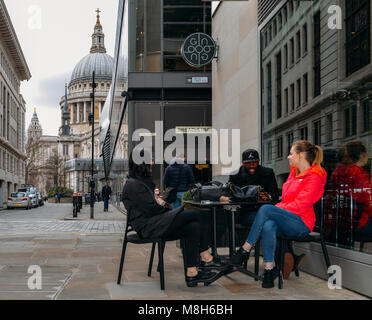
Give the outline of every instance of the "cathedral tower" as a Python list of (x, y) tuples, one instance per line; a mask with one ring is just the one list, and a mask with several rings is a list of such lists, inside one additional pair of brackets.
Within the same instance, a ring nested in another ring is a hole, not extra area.
[(28, 142), (34, 142), (38, 140), (42, 135), (42, 128), (39, 121), (36, 111), (36, 108), (34, 108), (34, 112), (31, 120), (31, 124), (29, 125), (28, 132)]

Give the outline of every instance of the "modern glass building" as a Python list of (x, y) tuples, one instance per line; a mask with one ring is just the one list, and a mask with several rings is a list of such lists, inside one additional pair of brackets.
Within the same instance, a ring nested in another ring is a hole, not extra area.
[[(142, 138), (150, 133), (153, 140), (153, 147), (160, 135), (156, 136), (155, 127), (157, 121), (163, 124), (162, 132), (166, 133), (169, 129), (175, 129), (178, 135), (182, 135), (186, 146), (187, 138), (193, 136), (189, 132), (202, 131), (212, 126), (211, 103), (211, 65), (196, 68), (188, 65), (181, 56), (181, 48), (184, 41), (189, 35), (198, 32), (211, 34), (211, 4), (200, 0), (121, 0), (119, 4), (119, 9), (113, 86), (107, 103), (111, 104), (110, 108), (103, 108), (107, 112), (102, 116), (101, 125), (101, 142), (107, 141), (103, 146), (103, 150), (112, 158), (115, 147), (117, 133), (122, 121), (128, 122), (129, 154), (138, 142), (132, 142), (133, 133), (140, 128), (147, 132), (138, 135)], [(206, 143), (207, 152), (202, 164), (196, 163), (193, 167), (195, 177), (197, 181), (208, 181), (211, 177), (211, 168), (209, 164), (209, 139)], [(153, 172), (154, 180), (159, 187), (163, 187), (162, 178), (165, 169), (166, 163), (154, 165)], [(124, 90), (128, 92), (130, 98), (125, 112), (122, 94)], [(167, 142), (162, 145), (165, 150), (172, 142)], [(187, 148), (184, 154), (187, 158)], [(108, 160), (106, 167), (110, 166)]]

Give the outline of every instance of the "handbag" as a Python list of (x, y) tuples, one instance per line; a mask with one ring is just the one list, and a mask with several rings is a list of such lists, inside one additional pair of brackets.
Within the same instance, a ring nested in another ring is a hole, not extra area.
[(203, 185), (199, 184), (195, 184), (196, 188), (192, 189), (191, 191), (191, 195), (194, 201), (200, 202), (200, 201), (204, 200), (215, 201), (219, 201), (221, 197), (223, 195), (228, 193), (230, 188), (230, 184), (223, 184), (217, 181), (213, 181)]
[(257, 202), (258, 200), (260, 190), (260, 186), (256, 185), (248, 185), (244, 187), (239, 187), (235, 185), (231, 185), (231, 197), (233, 201), (240, 202)]
[(179, 172), (176, 187), (168, 187), (166, 188), (164, 193), (163, 198), (167, 203), (173, 203), (176, 201), (177, 197), (177, 192), (178, 186), (183, 168), (184, 168), (184, 165), (182, 165), (182, 166), (179, 170)]

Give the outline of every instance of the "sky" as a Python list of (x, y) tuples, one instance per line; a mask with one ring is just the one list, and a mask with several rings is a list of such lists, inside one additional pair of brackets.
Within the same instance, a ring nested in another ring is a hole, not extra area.
[(21, 82), (21, 93), (26, 102), (26, 132), (35, 107), (45, 135), (58, 135), (58, 131), (61, 124), (61, 114), (59, 106), (60, 99), (64, 94), (64, 87), (65, 81), (69, 82), (75, 65), (89, 53), (91, 45), (91, 37), (96, 22), (97, 8), (101, 10), (101, 22), (105, 36), (105, 42), (107, 53), (113, 56), (115, 40), (117, 18), (118, 0), (4, 0), (24, 55), (32, 76), (30, 80)]

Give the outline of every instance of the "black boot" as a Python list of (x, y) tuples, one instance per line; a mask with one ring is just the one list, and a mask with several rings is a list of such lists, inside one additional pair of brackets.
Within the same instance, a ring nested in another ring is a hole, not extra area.
[(204, 283), (204, 286), (208, 286), (210, 283), (214, 282), (217, 278), (217, 273), (213, 272), (209, 272), (199, 271), (197, 275), (193, 277), (190, 277), (186, 276), (186, 283), (188, 287), (195, 287), (199, 284), (197, 283)]
[(262, 288), (273, 288), (274, 286), (274, 281), (277, 276), (278, 276), (278, 272), (276, 267), (274, 267), (274, 268), (270, 270), (266, 269), (264, 271), (262, 286)]
[(250, 254), (250, 252), (245, 251), (241, 246), (238, 251), (231, 257), (230, 262), (232, 265), (241, 266), (248, 261)]

